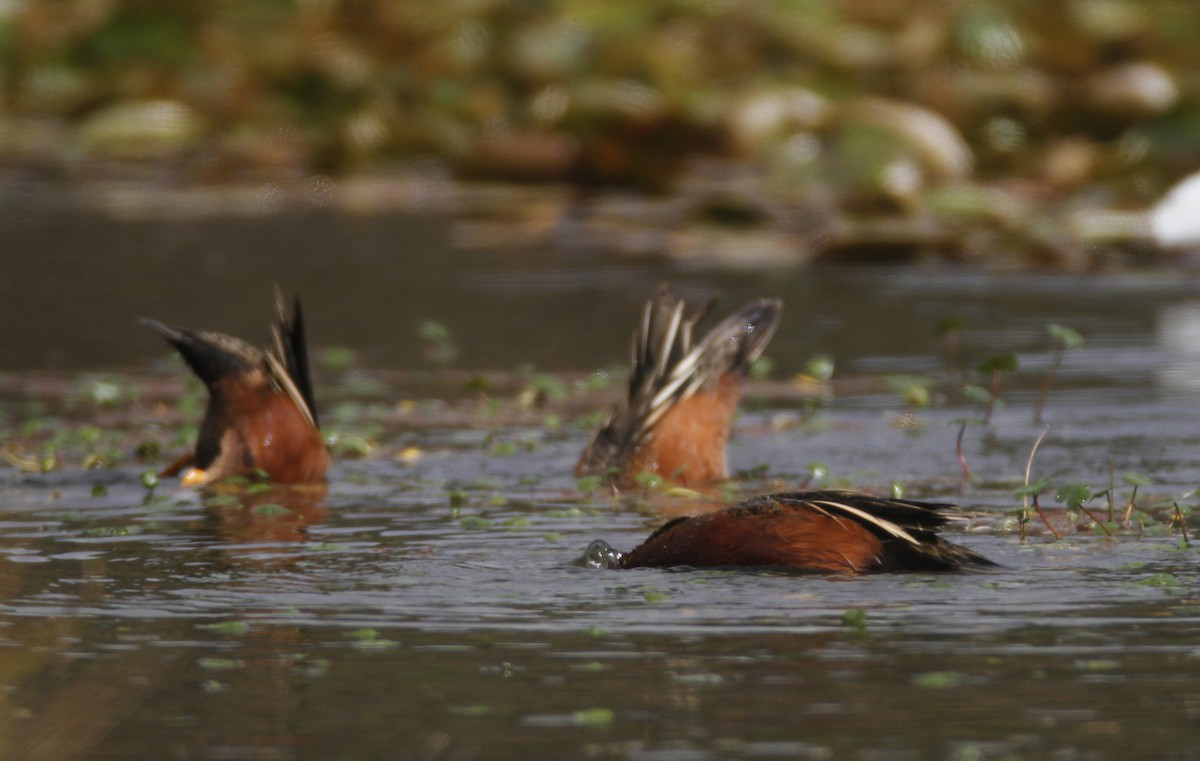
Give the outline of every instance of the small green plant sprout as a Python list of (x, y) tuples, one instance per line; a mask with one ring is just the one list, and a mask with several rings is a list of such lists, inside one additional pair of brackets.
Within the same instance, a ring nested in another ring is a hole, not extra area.
[(603, 477), (599, 475), (589, 475), (578, 478), (576, 485), (579, 492), (586, 495), (590, 495), (595, 492), (603, 485), (604, 481)]
[(742, 481), (766, 481), (769, 479), (770, 463), (761, 463), (761, 464), (737, 471), (734, 476), (735, 480)]
[(841, 625), (852, 633), (860, 636), (866, 634), (867, 626), (867, 613), (865, 609), (861, 608), (851, 608), (844, 611), (841, 617)]
[(336, 457), (346, 459), (360, 459), (370, 457), (378, 447), (376, 443), (367, 437), (345, 432), (337, 431), (326, 435), (326, 442)]
[(1115, 526), (1115, 500), (1114, 495), (1116, 494), (1115, 475), (1115, 459), (1110, 456), (1109, 465), (1109, 487), (1106, 491), (1108, 514), (1108, 523)]
[(829, 476), (829, 469), (826, 463), (819, 461), (810, 462), (806, 467), (807, 471), (807, 476), (800, 485), (800, 488), (807, 488), (811, 485), (824, 481)]
[(961, 332), (964, 324), (964, 319), (956, 315), (942, 319), (938, 322), (935, 328), (937, 335), (942, 338), (946, 365), (946, 393), (949, 401), (954, 401), (960, 392), (963, 384), (959, 352)]
[(1190, 548), (1190, 543), (1188, 535), (1186, 520), (1186, 515), (1177, 502), (1173, 502), (1174, 510), (1173, 523), (1177, 523), (1181, 532), (1181, 540), (1182, 548), (1186, 549)]
[(1095, 496), (1090, 487), (1080, 483), (1069, 483), (1060, 487), (1055, 495), (1055, 501), (1064, 504), (1071, 510), (1077, 510), (1085, 514), (1102, 529), (1109, 538), (1114, 538), (1111, 528), (1086, 507), (1086, 503)]
[(1046, 326), (1047, 331), (1057, 344), (1055, 355), (1051, 366), (1041, 386), (1038, 399), (1034, 409), (1034, 422), (1040, 425), (1046, 399), (1067, 350), (1080, 346), (1084, 343), (1084, 339), (1077, 331), (1062, 325), (1051, 323)]
[(318, 354), (317, 363), (323, 370), (330, 372), (344, 372), (354, 367), (358, 359), (354, 350), (344, 347), (331, 347), (323, 350)]
[(827, 355), (820, 354), (812, 357), (806, 362), (805, 367), (804, 374), (820, 383), (827, 383), (832, 379), (835, 369), (835, 363), (833, 359)]
[(754, 360), (748, 369), (747, 374), (751, 379), (758, 380), (764, 380), (770, 377), (775, 367), (775, 361), (765, 355), (759, 357)]
[(906, 408), (901, 413), (889, 413), (890, 424), (895, 428), (912, 432), (924, 429), (925, 422), (917, 416), (917, 411), (928, 406), (931, 398), (929, 389), (930, 379), (922, 376), (904, 375), (888, 376), (886, 380), (888, 387), (899, 394)]
[(830, 382), (834, 374), (835, 366), (833, 359), (825, 355), (816, 355), (807, 361), (802, 372), (796, 374), (791, 380), (792, 385), (800, 394), (800, 409), (802, 422), (811, 419), (831, 397)]
[(1002, 373), (1007, 372), (1015, 372), (1018, 368), (1018, 361), (1015, 354), (1008, 353), (990, 357), (981, 362), (977, 369), (981, 374), (990, 375), (991, 379), (988, 388), (988, 396), (987, 405), (981, 422), (986, 426), (989, 422), (998, 398)]
[(648, 471), (643, 471), (635, 474), (633, 481), (646, 491), (659, 489), (663, 487), (665, 483), (665, 479), (660, 475), (656, 473)]
[(152, 492), (157, 487), (159, 482), (158, 475), (154, 470), (145, 470), (140, 475), (140, 479), (141, 483), (146, 490)]
[(567, 398), (567, 385), (558, 377), (548, 373), (534, 372), (529, 375), (527, 383), (517, 396), (517, 405), (523, 409), (541, 408), (549, 401), (558, 401)]
[(1016, 488), (1013, 493), (1014, 497), (1022, 499), (1022, 514), (1020, 522), (1021, 528), (1021, 541), (1025, 540), (1025, 526), (1028, 522), (1029, 500), (1032, 500), (1031, 506), (1047, 528), (1054, 536), (1056, 540), (1061, 539), (1061, 535), (1052, 525), (1039, 504), (1039, 495), (1049, 489), (1050, 483), (1049, 478), (1043, 478)]
[(930, 404), (930, 379), (924, 376), (904, 375), (894, 375), (887, 378), (887, 385), (893, 390), (899, 393), (904, 403), (909, 410), (923, 409)]
[(612, 387), (621, 376), (621, 371), (625, 368), (601, 368), (592, 372), (586, 377), (575, 382), (576, 389), (584, 393), (594, 393), (604, 391)]
[(449, 329), (441, 323), (431, 320), (421, 321), (418, 327), (418, 337), (421, 344), (423, 357), (428, 362), (438, 367), (445, 367), (452, 363), (458, 356), (458, 348), (453, 342)]
[(1135, 508), (1135, 504), (1139, 488), (1144, 487), (1149, 487), (1152, 483), (1148, 477), (1141, 473), (1135, 472), (1127, 472), (1120, 478), (1124, 483), (1133, 487), (1124, 509), (1124, 513), (1122, 519), (1122, 525), (1128, 527), (1133, 512)]

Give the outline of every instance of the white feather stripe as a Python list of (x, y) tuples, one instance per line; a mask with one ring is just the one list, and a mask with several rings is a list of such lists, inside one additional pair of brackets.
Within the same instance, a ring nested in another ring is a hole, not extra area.
[(287, 372), (282, 362), (274, 354), (267, 353), (266, 357), (271, 375), (276, 382), (301, 411), (309, 424), (316, 428), (316, 424), (313, 414), (303, 396)]
[[(696, 377), (694, 371), (703, 353), (703, 347), (698, 347), (680, 360), (675, 366), (670, 377), (664, 385), (651, 400), (648, 406), (650, 411), (647, 417), (650, 425), (657, 421), (666, 410), (667, 402), (673, 398), (680, 400), (688, 397), (702, 384), (704, 379)], [(690, 383), (690, 387), (683, 393), (677, 393), (681, 387)]]
[(674, 309), (663, 340), (660, 345), (655, 371), (655, 377), (661, 377), (666, 373), (675, 342), (683, 316), (684, 306), (683, 302), (678, 302)]
[(916, 546), (920, 546), (920, 542), (901, 527), (896, 524), (873, 515), (867, 512), (847, 504), (827, 501), (815, 501), (808, 504), (820, 505), (855, 516), (865, 522), (875, 526), (896, 537), (904, 540)]

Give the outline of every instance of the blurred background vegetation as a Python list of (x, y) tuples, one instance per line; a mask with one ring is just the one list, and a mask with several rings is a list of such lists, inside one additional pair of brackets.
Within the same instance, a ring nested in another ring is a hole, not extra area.
[[(460, 178), (627, 188), (653, 195), (704, 187), (706, 219), (731, 226), (824, 224), (827, 240), (871, 241), (915, 236), (935, 250), (949, 230), (1019, 230), (1035, 254), (1066, 262), (1109, 234), (1109, 210), (1145, 208), (1178, 178), (1200, 166), (1200, 2), (1177, 0), (253, 0), (0, 0), (0, 166), (8, 176), (68, 178), (137, 174), (162, 181), (213, 184), (370, 176), (433, 164)], [(955, 251), (979, 249), (956, 238)]]

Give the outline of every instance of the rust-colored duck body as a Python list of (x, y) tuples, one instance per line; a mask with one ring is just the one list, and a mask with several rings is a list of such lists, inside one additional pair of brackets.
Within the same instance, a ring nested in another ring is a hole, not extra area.
[(975, 552), (938, 537), (939, 528), (956, 517), (950, 505), (874, 497), (858, 493), (829, 490), (790, 492), (761, 496), (721, 511), (669, 521), (633, 551), (621, 554), (600, 540), (589, 546), (586, 559), (589, 564), (613, 568), (720, 567), (777, 567), (800, 571), (846, 573), (893, 571), (939, 571), (990, 567), (996, 564)]
[(232, 476), (266, 472), (272, 482), (284, 484), (323, 483), (330, 463), (329, 453), (319, 430), (308, 366), (302, 314), (298, 298), (289, 317), (281, 295), (277, 293), (271, 347), (264, 351), (228, 335), (173, 327), (150, 319), (142, 323), (164, 336), (207, 387), (209, 399), (194, 451), (175, 460), (161, 474), (167, 477), (182, 473), (185, 485), (201, 486)]
[(655, 473), (682, 486), (704, 486), (727, 478), (726, 445), (747, 369), (760, 356), (780, 321), (782, 303), (777, 299), (763, 299), (747, 304), (722, 321), (698, 342), (693, 341), (694, 326), (712, 309), (713, 301), (691, 316), (685, 317), (685, 304), (664, 286), (645, 306), (642, 322), (634, 334), (632, 364), (627, 391), (592, 436), (578, 462), (575, 475), (605, 475), (617, 488), (631, 488), (638, 473)]

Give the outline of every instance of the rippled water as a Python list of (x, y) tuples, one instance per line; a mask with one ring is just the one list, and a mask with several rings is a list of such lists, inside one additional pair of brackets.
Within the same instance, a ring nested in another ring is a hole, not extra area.
[[(110, 470), (84, 470), (77, 461), (46, 475), (0, 468), (0, 755), (16, 759), (544, 758), (697, 759), (1188, 759), (1200, 756), (1200, 574), (1161, 500), (1194, 508), (1200, 477), (1200, 286), (1179, 277), (1132, 275), (1093, 278), (989, 275), (955, 270), (819, 270), (774, 277), (614, 268), (590, 260), (539, 273), (491, 255), (444, 262), (436, 298), (398, 277), (388, 286), (415, 299), (387, 329), (388, 289), (354, 269), (364, 296), (355, 304), (313, 285), (305, 289), (316, 347), (355, 345), (354, 310), (368, 314), (359, 371), (318, 373), (327, 430), (367, 425), (344, 405), (384, 405), (374, 456), (339, 460), (325, 495), (276, 493), (215, 501), (165, 482), (149, 492), (132, 457)], [(778, 294), (787, 300), (787, 320), (770, 352), (784, 380), (820, 351), (838, 360), (834, 397), (811, 419), (779, 384), (752, 384), (730, 453), (734, 469), (768, 468), (739, 484), (743, 494), (804, 480), (815, 460), (829, 469), (823, 483), (882, 489), (901, 483), (908, 496), (957, 500), (973, 515), (952, 537), (1002, 564), (995, 572), (944, 575), (800, 576), (769, 572), (588, 570), (574, 562), (593, 538), (628, 550), (679, 506), (581, 495), (569, 474), (587, 433), (575, 424), (603, 398), (515, 415), (509, 391), (496, 409), (449, 383), (392, 373), (421, 361), (414, 347), (379, 348), (445, 302), (464, 367), (512, 367), (526, 360), (579, 375), (621, 360), (637, 301), (669, 274), (689, 293)], [(0, 411), (10, 433), (36, 415), (56, 413), (134, 433), (175, 420), (152, 400), (181, 376), (154, 339), (132, 330), (106, 365), (128, 369), (141, 395), (115, 412), (64, 401), (82, 371), (68, 329), (54, 335), (63, 360), (9, 359)], [(1043, 326), (1056, 320), (1082, 331), (1089, 342), (1069, 352), (1046, 408), (1047, 434), (1034, 460), (1034, 476), (1102, 488), (1131, 470), (1149, 476), (1143, 528), (1124, 528), (1113, 541), (1046, 498), (1064, 538), (1056, 542), (1037, 521), (1022, 542), (1013, 510), (1031, 444), (1042, 431), (1030, 411), (1054, 351)], [(1004, 382), (1004, 405), (989, 426), (968, 426), (963, 449), (976, 480), (965, 484), (954, 452), (959, 419), (980, 412), (974, 403), (940, 404), (946, 360), (934, 324), (962, 315), (961, 367), (1001, 351), (1018, 351), (1022, 370)], [(269, 276), (262, 275), (210, 319), (177, 279), (128, 289), (121, 310), (257, 336), (269, 307)], [(934, 407), (908, 411), (891, 373), (931, 376)], [(425, 417), (395, 413), (396, 399), (457, 398)], [(318, 283), (328, 264), (310, 251), (289, 272), (301, 284)], [(206, 294), (226, 282), (215, 276), (198, 278)], [(289, 507), (287, 515), (254, 509), (269, 501)], [(411, 446), (423, 454), (410, 462), (396, 456)]]

